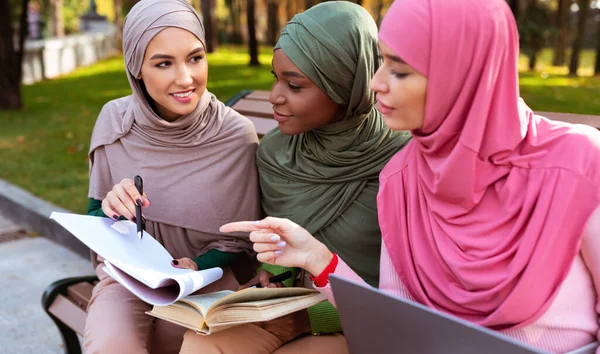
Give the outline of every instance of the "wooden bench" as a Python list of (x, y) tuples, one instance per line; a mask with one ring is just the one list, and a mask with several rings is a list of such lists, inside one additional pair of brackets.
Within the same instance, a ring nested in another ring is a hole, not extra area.
[[(88, 303), (91, 297), (93, 286), (98, 280), (96, 276), (85, 276), (59, 280), (51, 284), (45, 291), (42, 297), (42, 305), (44, 309), (57, 326), (62, 336), (66, 354), (81, 354), (81, 349), (77, 335), (83, 335)], [(228, 101), (226, 105), (230, 106), (247, 117), (253, 122), (260, 138), (278, 125), (273, 118), (272, 105), (268, 102), (269, 91), (243, 91)], [(571, 123), (588, 124), (600, 130), (600, 116), (585, 115), (545, 112), (536, 112), (539, 114), (555, 120), (565, 121)]]
[(261, 137), (274, 128), (277, 127), (277, 123), (273, 118), (273, 112), (272, 105), (269, 101), (269, 97), (270, 91), (256, 90), (254, 91), (246, 90), (235, 96), (224, 104), (228, 105), (241, 114), (247, 117), (254, 123), (258, 136)]

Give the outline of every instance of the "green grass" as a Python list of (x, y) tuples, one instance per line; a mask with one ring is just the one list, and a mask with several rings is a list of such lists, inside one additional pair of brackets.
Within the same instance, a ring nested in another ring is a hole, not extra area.
[[(25, 108), (18, 112), (0, 111), (0, 177), (23, 188), (44, 199), (75, 212), (84, 213), (87, 205), (88, 171), (87, 154), (91, 132), (98, 113), (105, 102), (131, 93), (124, 71), (122, 57), (117, 57), (78, 71), (62, 78), (23, 87)], [(536, 73), (521, 73), (521, 94), (533, 109), (551, 111), (600, 114), (600, 79), (587, 76), (576, 78), (566, 77), (566, 67), (551, 67), (546, 64), (550, 61), (550, 52), (543, 51)], [(272, 51), (266, 47), (261, 49), (261, 67), (251, 68), (247, 66), (248, 58), (244, 48), (220, 47), (218, 53), (209, 55), (209, 90), (224, 101), (243, 89), (270, 89), (272, 82), (270, 63)], [(583, 55), (581, 75), (592, 74), (593, 53), (587, 52)], [(521, 59), (521, 67), (526, 69), (527, 59)]]
[(580, 60), (579, 77), (568, 77), (568, 66), (552, 66), (552, 50), (546, 49), (541, 52), (534, 72), (528, 72), (528, 59), (524, 56), (520, 56), (519, 67), (521, 71), (520, 80), (521, 95), (531, 108), (536, 110), (600, 115), (600, 79), (593, 77), (593, 71), (595, 55), (591, 50), (583, 51)]

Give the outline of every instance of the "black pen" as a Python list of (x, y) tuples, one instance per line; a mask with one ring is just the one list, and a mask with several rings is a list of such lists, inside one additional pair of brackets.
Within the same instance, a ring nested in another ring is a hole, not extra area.
[[(142, 207), (141, 202), (139, 205), (137, 201), (136, 202), (136, 215), (137, 233), (140, 240), (142, 239), (144, 226), (143, 223), (142, 211)], [(134, 183), (140, 195), (143, 195), (143, 183), (142, 178), (138, 175), (137, 174), (134, 178)], [(141, 198), (137, 200), (141, 201)]]
[[(282, 282), (288, 279), (292, 276), (292, 272), (291, 271), (287, 271), (278, 275), (272, 276), (274, 277), (269, 278), (269, 282), (271, 283), (275, 283)], [(253, 284), (255, 285), (250, 286), (250, 288), (259, 288), (261, 287), (260, 283)]]

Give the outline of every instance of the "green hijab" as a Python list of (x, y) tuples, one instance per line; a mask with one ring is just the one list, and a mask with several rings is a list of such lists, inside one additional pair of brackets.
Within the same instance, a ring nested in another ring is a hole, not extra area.
[(267, 215), (289, 218), (305, 228), (337, 254), (368, 283), (378, 286), (381, 239), (377, 216), (376, 201), (379, 173), (390, 158), (410, 140), (409, 132), (394, 132), (386, 127), (380, 114), (374, 107), (375, 95), (369, 88), (369, 82), (379, 66), (377, 43), (377, 27), (369, 13), (359, 5), (344, 1), (330, 1), (313, 7), (301, 14), (296, 15), (285, 27), (275, 48), (283, 50), (296, 66), (336, 103), (346, 107), (345, 119), (303, 134), (288, 136), (275, 129), (266, 135), (259, 146), (257, 156), (263, 208)]

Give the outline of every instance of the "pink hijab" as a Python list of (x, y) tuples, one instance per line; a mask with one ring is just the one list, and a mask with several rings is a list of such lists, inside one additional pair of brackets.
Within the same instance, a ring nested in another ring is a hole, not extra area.
[(414, 140), (391, 160), (381, 173), (378, 209), (383, 238), (394, 267), (412, 295), (423, 304), (494, 329), (504, 329), (528, 325), (542, 315), (551, 303), (580, 249), (583, 231), (592, 212), (600, 203), (600, 135), (591, 127), (555, 122), (535, 115), (519, 97), (517, 65), (518, 41), (514, 18), (504, 0), (396, 0), (388, 12), (381, 26), (380, 39), (410, 65), (429, 79), (424, 126), (412, 132)]

